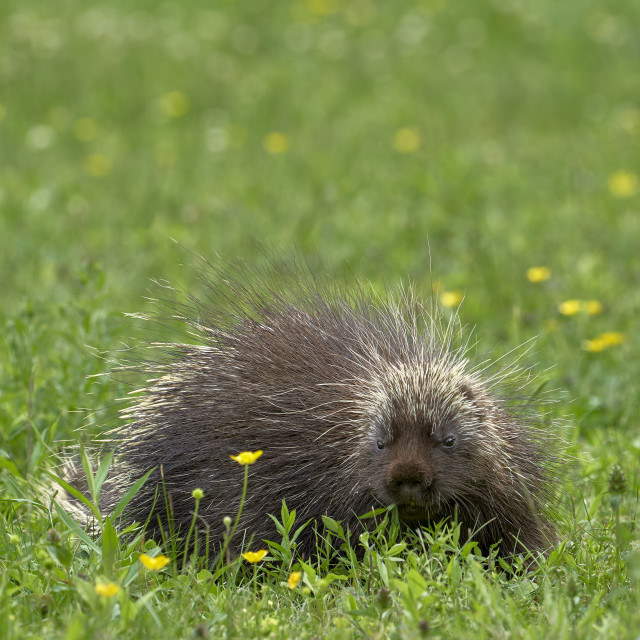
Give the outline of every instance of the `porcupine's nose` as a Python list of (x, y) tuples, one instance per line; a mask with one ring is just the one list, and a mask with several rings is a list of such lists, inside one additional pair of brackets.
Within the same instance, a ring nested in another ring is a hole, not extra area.
[(417, 503), (424, 500), (424, 496), (431, 486), (433, 479), (427, 468), (421, 464), (413, 463), (405, 464), (392, 465), (389, 469), (387, 483), (390, 494), (393, 496), (394, 500), (400, 503)]

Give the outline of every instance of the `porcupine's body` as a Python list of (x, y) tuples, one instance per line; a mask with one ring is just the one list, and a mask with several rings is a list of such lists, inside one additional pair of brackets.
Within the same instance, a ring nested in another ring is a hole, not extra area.
[[(376, 507), (396, 504), (403, 522), (432, 523), (451, 516), (461, 522), (463, 531), (473, 531), (483, 550), (500, 541), (500, 553), (545, 549), (554, 533), (548, 517), (550, 471), (554, 466), (553, 436), (531, 424), (526, 414), (499, 397), (501, 382), (513, 372), (508, 367), (482, 378), (482, 370), (468, 367), (464, 348), (452, 347), (452, 328), (442, 327), (407, 293), (394, 302), (383, 302), (359, 289), (318, 285), (311, 276), (302, 276), (303, 282), (253, 289), (237, 274), (220, 285), (210, 285), (213, 296), (207, 304), (193, 300), (182, 307), (184, 319), (200, 344), (155, 345), (172, 354), (168, 362), (145, 365), (152, 377), (123, 413), (125, 425), (116, 432), (116, 464), (102, 497), (102, 508), (108, 513), (130, 484), (152, 467), (158, 468), (127, 508), (129, 519), (147, 520), (162, 473), (176, 525), (186, 531), (193, 517), (193, 488), (204, 490), (198, 515), (211, 527), (212, 542), (221, 541), (224, 516), (236, 516), (242, 488), (242, 469), (229, 456), (242, 451), (265, 450), (263, 455), (250, 469), (248, 492), (240, 526), (232, 544), (237, 548), (245, 535), (256, 540), (279, 540), (269, 514), (279, 514), (283, 498), (298, 513), (298, 523), (328, 514), (356, 533), (362, 529), (356, 518)], [(167, 526), (161, 488), (149, 528), (157, 526), (157, 514)], [(315, 539), (312, 527), (307, 527), (301, 539), (301, 552), (311, 553)]]

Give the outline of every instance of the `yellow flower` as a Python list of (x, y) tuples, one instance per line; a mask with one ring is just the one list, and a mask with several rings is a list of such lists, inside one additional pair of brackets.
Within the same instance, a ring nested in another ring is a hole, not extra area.
[(606, 332), (599, 335), (600, 339), (604, 341), (608, 346), (614, 346), (620, 344), (625, 341), (624, 335), (620, 332)]
[(529, 281), (533, 283), (538, 283), (546, 280), (550, 278), (551, 273), (549, 268), (542, 266), (538, 267), (532, 267), (527, 270), (526, 274)]
[(447, 291), (440, 293), (439, 298), (440, 302), (443, 306), (447, 308), (451, 308), (457, 306), (462, 301), (463, 297), (463, 293), (459, 291), (455, 290), (456, 291)]
[(333, 13), (338, 10), (338, 2), (335, 0), (307, 0), (307, 5), (310, 11), (315, 14), (321, 16), (325, 16)]
[(192, 491), (192, 497), (197, 500), (199, 500), (203, 498), (204, 497), (204, 493), (202, 489), (198, 488), (197, 488)]
[(587, 301), (575, 299), (571, 299), (563, 302), (558, 305), (558, 309), (561, 314), (571, 316), (569, 315), (574, 315), (581, 311), (585, 311), (590, 315), (596, 315), (602, 312), (602, 304), (596, 300), (587, 300)]
[(171, 91), (161, 98), (161, 106), (166, 115), (172, 118), (177, 118), (185, 115), (189, 108), (189, 99), (182, 91)]
[(143, 553), (139, 558), (142, 564), (149, 570), (158, 571), (164, 568), (169, 562), (169, 558), (164, 555), (160, 555), (153, 557)]
[(583, 302), (583, 307), (589, 315), (596, 315), (602, 312), (602, 305), (599, 301), (595, 300), (589, 300)]
[(84, 170), (90, 175), (94, 177), (103, 177), (109, 174), (112, 168), (112, 160), (106, 155), (99, 153), (95, 153), (86, 157), (84, 163)]
[(605, 332), (591, 340), (584, 340), (582, 344), (583, 349), (590, 352), (597, 352), (602, 351), (612, 346), (618, 345), (624, 341), (624, 334), (617, 332)]
[(577, 314), (582, 308), (582, 301), (575, 299), (571, 299), (560, 303), (558, 306), (558, 309), (561, 314), (569, 316)]
[(86, 118), (81, 118), (74, 123), (73, 130), (75, 137), (79, 140), (84, 142), (93, 140), (98, 135), (98, 127), (95, 121), (91, 118), (85, 117)]
[(614, 173), (609, 177), (608, 183), (609, 191), (614, 197), (621, 198), (629, 197), (635, 195), (638, 191), (639, 183), (637, 175), (631, 172), (622, 170)]
[(263, 139), (263, 147), (269, 154), (280, 154), (284, 153), (288, 150), (290, 145), (287, 136), (280, 132), (271, 132)]
[(119, 585), (118, 585), (113, 582), (108, 582), (106, 583), (97, 583), (94, 588), (99, 595), (107, 597), (111, 597), (118, 593), (120, 589)]
[(409, 153), (414, 152), (421, 147), (421, 137), (419, 131), (414, 128), (402, 128), (395, 132), (393, 140), (393, 146), (395, 150), (401, 153)]
[(253, 464), (263, 453), (262, 449), (254, 452), (245, 451), (240, 453), (236, 456), (230, 456), (232, 460), (237, 462), (242, 465), (248, 465)]
[(241, 554), (244, 559), (248, 562), (253, 564), (261, 561), (267, 555), (268, 551), (263, 549), (256, 552), (249, 551)]
[(605, 342), (598, 338), (595, 338), (591, 340), (582, 340), (582, 347), (585, 351), (594, 352), (598, 352), (604, 350), (606, 347)]
[(294, 590), (296, 586), (297, 586), (300, 581), (302, 576), (302, 572), (300, 571), (296, 571), (291, 573), (287, 580), (289, 588)]

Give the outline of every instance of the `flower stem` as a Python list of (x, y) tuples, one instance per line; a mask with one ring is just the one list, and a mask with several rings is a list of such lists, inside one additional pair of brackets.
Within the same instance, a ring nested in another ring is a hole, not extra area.
[(237, 515), (230, 533), (225, 539), (220, 556), (220, 562), (222, 562), (225, 557), (231, 541), (234, 535), (242, 513), (247, 491), (248, 482), (249, 464), (244, 464), (245, 471), (243, 489), (240, 503)]
[(194, 514), (187, 537), (185, 542), (185, 546), (183, 558), (183, 568), (186, 564), (190, 539), (194, 529), (198, 513), (200, 499), (196, 497), (195, 502), (195, 507)]

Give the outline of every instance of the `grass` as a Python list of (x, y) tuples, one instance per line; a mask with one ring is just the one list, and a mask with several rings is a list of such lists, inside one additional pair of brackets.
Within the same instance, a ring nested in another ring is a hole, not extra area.
[[(635, 638), (640, 627), (640, 561), (637, 522), (640, 448), (637, 337), (640, 224), (640, 92), (637, 81), (640, 44), (634, 33), (640, 11), (631, 0), (448, 3), (442, 0), (384, 2), (323, 0), (187, 3), (5, 0), (0, 6), (0, 504), (0, 636), (8, 638), (264, 637)], [(112, 404), (127, 390), (118, 380), (102, 376), (111, 366), (99, 355), (144, 334), (123, 313), (149, 310), (150, 278), (164, 278), (197, 293), (198, 281), (183, 265), (196, 262), (189, 252), (261, 262), (256, 240), (281, 251), (294, 246), (308, 256), (320, 255), (331, 277), (349, 270), (380, 287), (410, 278), (426, 298), (434, 284), (465, 295), (461, 315), (486, 350), (498, 355), (537, 335), (533, 364), (548, 372), (549, 385), (566, 391), (553, 415), (567, 421), (577, 460), (566, 494), (561, 543), (534, 573), (512, 577), (498, 565), (488, 568), (448, 530), (435, 531), (431, 542), (397, 539), (392, 526), (369, 542), (363, 562), (345, 551), (336, 562), (302, 566), (303, 581), (293, 590), (286, 583), (293, 566), (273, 555), (254, 569), (237, 564), (215, 581), (201, 558), (182, 571), (175, 555), (163, 571), (145, 571), (138, 560), (142, 544), (110, 532), (94, 540), (78, 536), (40, 491), (65, 441), (92, 440), (113, 418)], [(600, 301), (601, 314), (560, 315), (557, 304), (572, 299)], [(623, 343), (591, 353), (584, 343), (608, 331), (623, 333)], [(527, 281), (526, 270), (547, 265), (552, 277), (538, 284)], [(121, 586), (111, 598), (95, 592), (100, 579)], [(613, 466), (620, 466), (627, 480), (608, 491)]]

